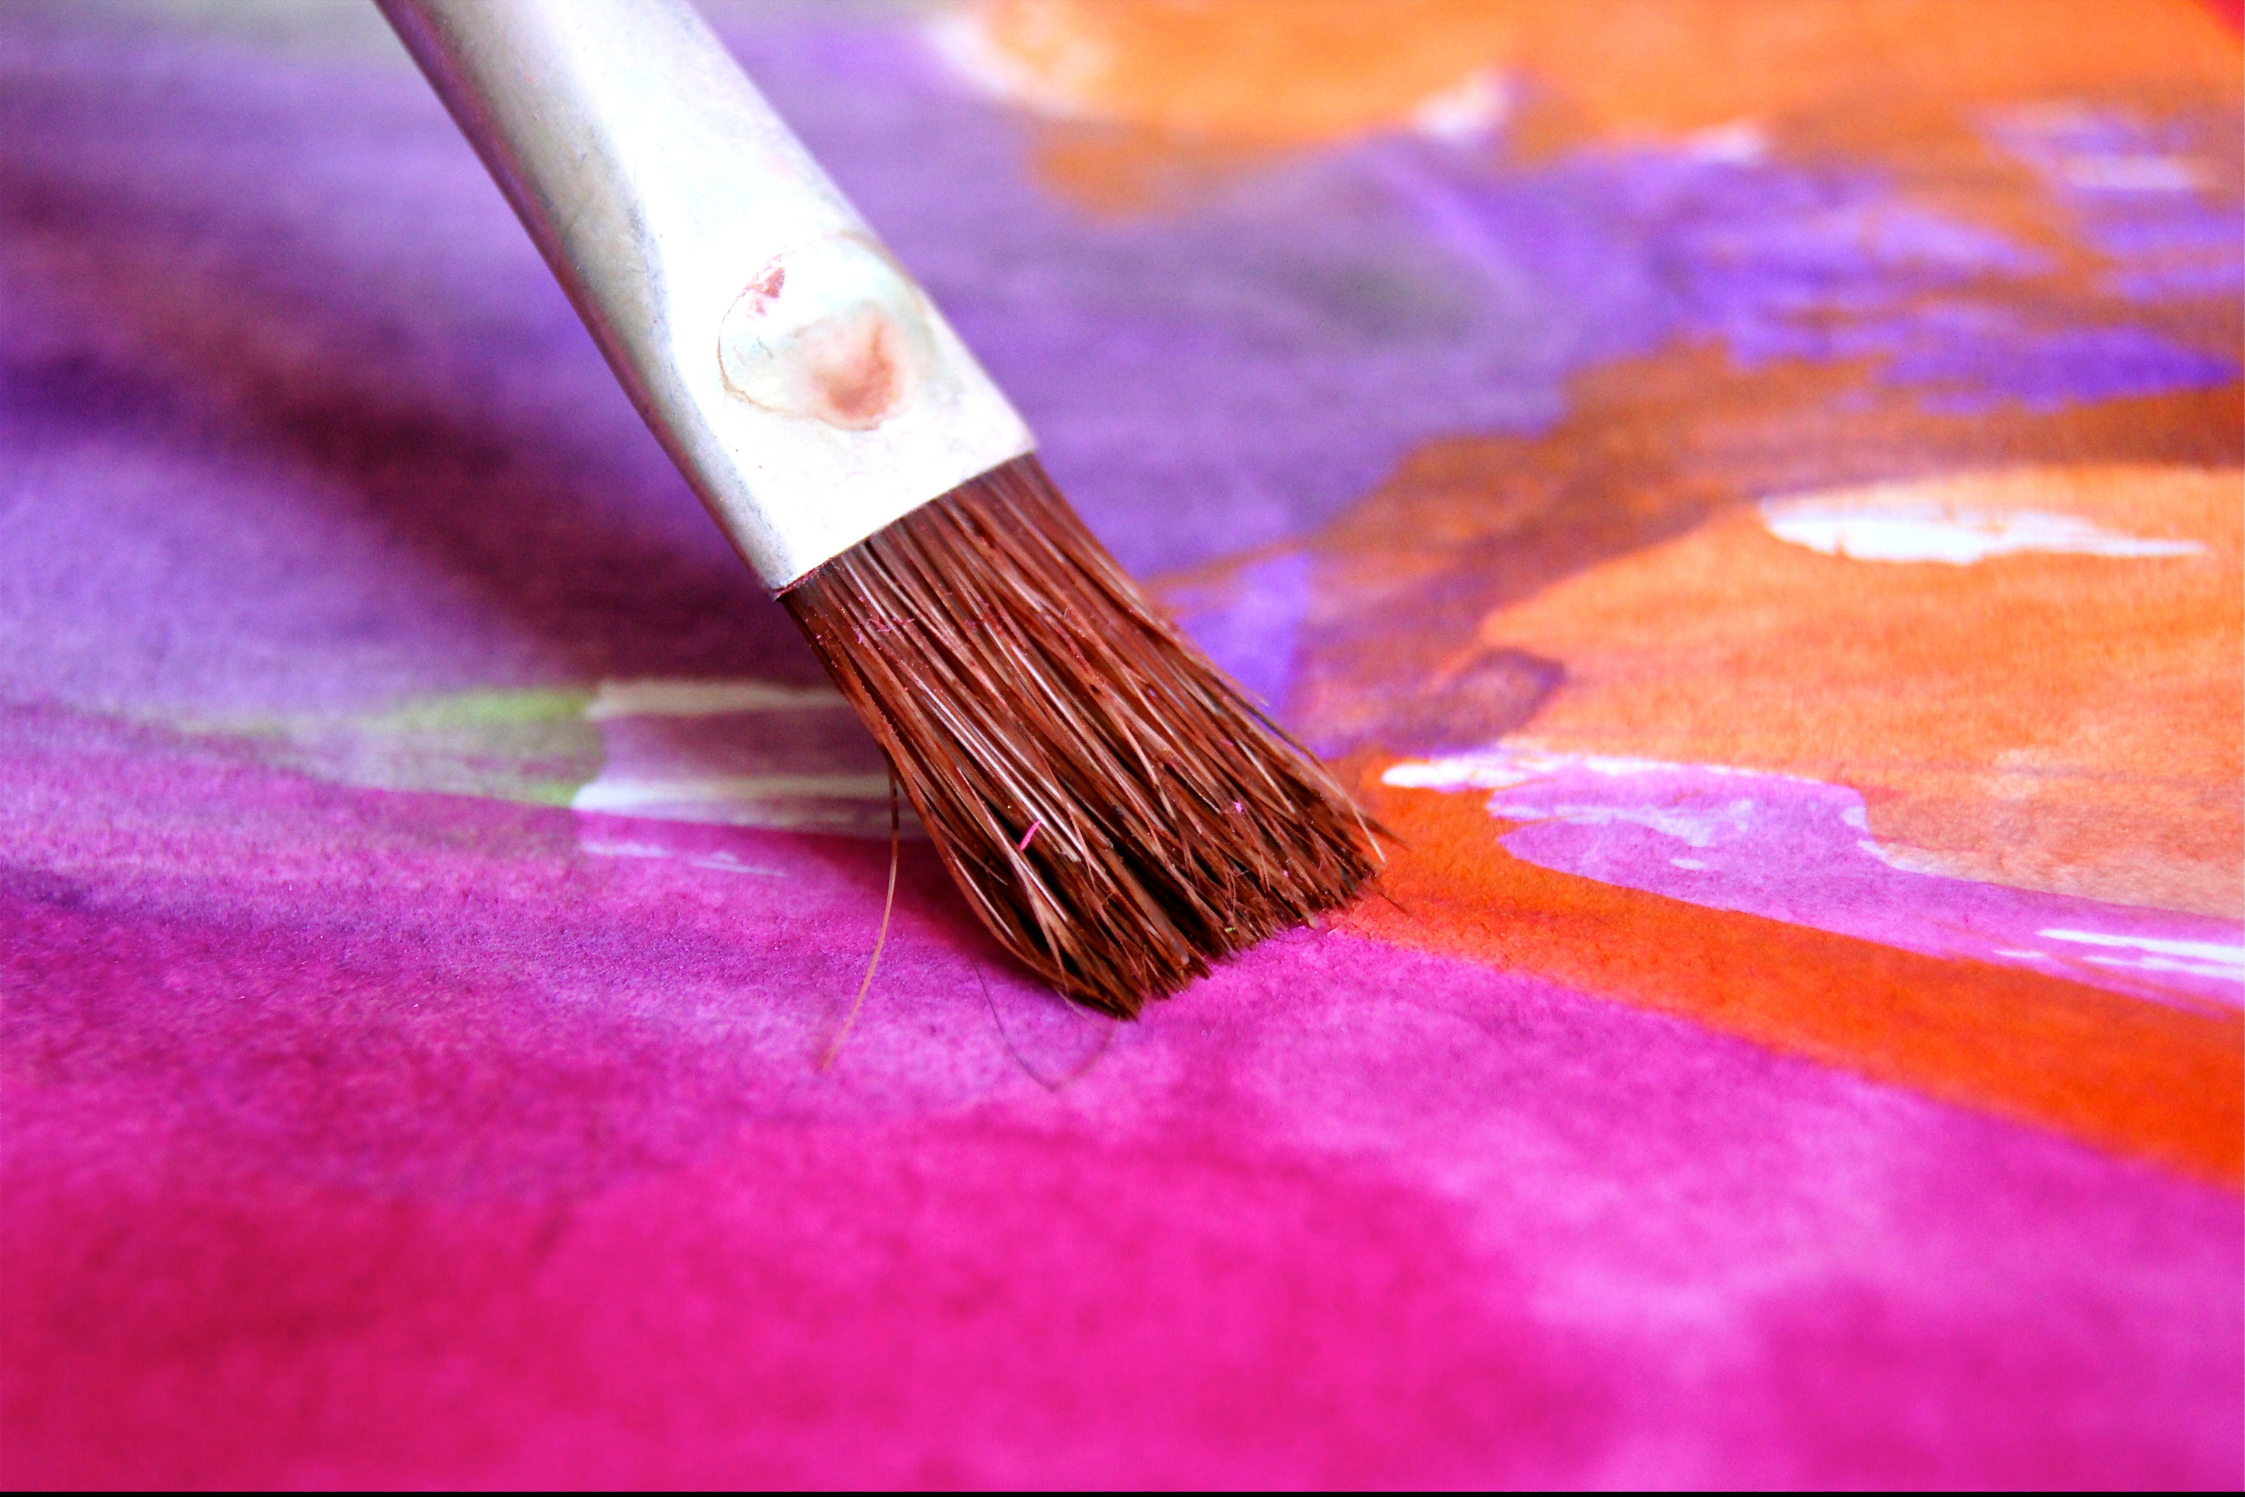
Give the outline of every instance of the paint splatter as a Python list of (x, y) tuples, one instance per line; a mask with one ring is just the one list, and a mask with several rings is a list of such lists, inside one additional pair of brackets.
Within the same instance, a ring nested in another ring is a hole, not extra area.
[(1960, 508), (1953, 503), (1925, 497), (1928, 489), (1953, 493), (1957, 484), (1879, 484), (1862, 490), (1764, 501), (1759, 508), (1766, 528), (1778, 539), (1825, 554), (1863, 561), (1967, 565), (1998, 556), (2033, 553), (2129, 558), (2179, 557), (2203, 554), (2205, 543), (2189, 539), (2155, 539), (2112, 532), (2080, 517), (2026, 509), (1998, 512)]

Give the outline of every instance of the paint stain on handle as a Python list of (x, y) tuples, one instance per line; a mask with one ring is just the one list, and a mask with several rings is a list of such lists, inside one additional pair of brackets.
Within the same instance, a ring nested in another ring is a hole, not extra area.
[(793, 248), (757, 271), (724, 315), (718, 330), (718, 359), (726, 388), (737, 397), (771, 412), (815, 420), (842, 430), (867, 431), (882, 425), (910, 402), (931, 366), (933, 347), (918, 291), (880, 248), (856, 236), (836, 236)]

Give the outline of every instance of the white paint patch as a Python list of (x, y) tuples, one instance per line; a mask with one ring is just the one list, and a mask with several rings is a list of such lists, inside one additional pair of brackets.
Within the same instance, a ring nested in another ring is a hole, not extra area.
[(2063, 156), (2058, 163), (2058, 172), (2068, 186), (2091, 191), (2150, 193), (2181, 193), (2197, 191), (2204, 183), (2204, 175), (2193, 161), (2172, 156), (2141, 154)]
[(792, 686), (749, 680), (685, 680), (645, 679), (602, 681), (584, 715), (594, 721), (626, 717), (696, 717), (746, 712), (815, 710), (847, 707), (847, 702), (830, 685)]
[(1770, 142), (1767, 133), (1758, 123), (1751, 120), (1739, 120), (1695, 132), (1685, 137), (1683, 147), (1692, 155), (1700, 160), (1724, 164), (1747, 165), (1761, 161), (1767, 156)]
[(2179, 973), (2245, 982), (2245, 946), (2210, 942), (2134, 937), (2064, 929), (2048, 929), (2037, 932), (2042, 938), (2131, 952), (2129, 956), (2086, 956), (2080, 959), (2099, 965)]
[(936, 54), (963, 80), (993, 98), (1057, 118), (1082, 118), (1092, 113), (1086, 102), (1111, 66), (1110, 56), (1098, 43), (1073, 29), (1064, 15), (1032, 10), (1013, 14), (1016, 26), (1036, 29), (1026, 39), (1038, 60), (1033, 66), (991, 34), (981, 7), (953, 6), (937, 10), (928, 20), (925, 31)]
[(646, 858), (665, 858), (671, 856), (669, 850), (659, 846), (635, 842), (615, 842), (581, 841), (580, 848), (589, 855), (615, 857)]
[[(1114, 68), (1110, 49), (1072, 24), (1064, 12), (1017, 9), (1007, 12), (1007, 38), (996, 36), (982, 7), (961, 5), (939, 8), (926, 23), (926, 34), (934, 51), (958, 78), (992, 98), (1054, 118), (1091, 120), (1114, 112), (1100, 102), (1101, 89)], [(1494, 68), (1482, 67), (1418, 102), (1405, 121), (1410, 129), (1433, 138), (1462, 143), (1483, 139), (1500, 127), (1511, 111), (1514, 96), (1504, 77)]]
[(1679, 807), (1644, 805), (1588, 805), (1576, 804), (1520, 805), (1493, 798), (1488, 807), (1491, 814), (1515, 821), (1559, 820), (1580, 826), (1635, 825), (1704, 850), (1720, 840), (1752, 831), (1754, 820), (1754, 802), (1741, 800), (1719, 807)]
[(1620, 757), (1552, 752), (1525, 747), (1517, 749), (1499, 748), (1420, 761), (1400, 761), (1382, 773), (1382, 783), (1396, 787), (1450, 791), (1507, 789), (1577, 769), (1609, 778), (1686, 771), (1696, 774), (1745, 775), (1776, 779), (1794, 779), (1798, 777), (1712, 765), (1685, 764)]
[(1760, 508), (1764, 525), (1777, 539), (1829, 555), (1864, 561), (1969, 565), (1995, 556), (2023, 553), (2071, 554), (2121, 558), (2174, 557), (2201, 554), (2207, 548), (2198, 541), (2135, 537), (2108, 531), (2076, 516), (2036, 511), (1977, 511), (1906, 497), (1924, 492), (1912, 486), (1895, 486), (1891, 491), (1876, 487), (1843, 495), (1764, 501)]
[[(852, 775), (782, 775), (714, 777), (701, 779), (653, 780), (611, 778), (606, 773), (580, 788), (570, 802), (573, 810), (639, 816), (658, 810), (673, 812), (673, 819), (705, 819), (674, 814), (682, 808), (707, 807), (715, 811), (767, 802), (813, 798), (847, 800), (888, 800), (889, 782), (886, 776)], [(706, 819), (724, 821), (734, 817), (712, 814)]]
[(690, 859), (691, 866), (729, 873), (767, 877), (785, 877), (784, 871), (747, 864), (727, 853), (719, 852), (705, 856)]
[[(602, 758), (599, 775), (576, 790), (569, 803), (574, 810), (654, 820), (888, 838), (889, 784), (880, 751), (837, 691), (827, 685), (803, 686), (748, 679), (632, 679), (603, 681), (583, 711), (600, 733)], [(728, 872), (762, 872), (718, 857), (698, 865)], [(644, 855), (696, 860), (693, 855), (660, 848)], [(906, 812), (907, 836), (918, 830)]]
[(1511, 110), (1511, 91), (1494, 69), (1484, 68), (1475, 71), (1455, 85), (1426, 98), (1413, 110), (1408, 123), (1421, 134), (1448, 141), (1466, 143), (1485, 137), (1500, 126)]
[(1404, 761), (1391, 766), (1381, 774), (1383, 784), (1400, 788), (1454, 791), (1509, 788), (1539, 779), (1545, 771), (1527, 765), (1512, 755), (1489, 754), (1452, 756), (1423, 761)]
[[(585, 840), (579, 844), (582, 851), (592, 856), (678, 860), (681, 854), (672, 849), (640, 842), (609, 842)], [(767, 877), (785, 877), (784, 871), (747, 864), (729, 853), (720, 851), (700, 856), (683, 858), (690, 866), (713, 871)]]

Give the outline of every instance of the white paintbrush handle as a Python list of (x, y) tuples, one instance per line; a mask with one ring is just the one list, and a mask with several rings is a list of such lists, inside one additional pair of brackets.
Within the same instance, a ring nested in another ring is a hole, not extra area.
[(377, 0), (506, 194), (659, 439), (766, 584), (777, 589), (926, 502), (1034, 447), (1028, 428), (910, 276), (903, 271), (684, 0)]

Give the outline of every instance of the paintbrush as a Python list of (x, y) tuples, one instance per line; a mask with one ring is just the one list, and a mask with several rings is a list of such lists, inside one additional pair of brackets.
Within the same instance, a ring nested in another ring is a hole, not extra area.
[(1017, 958), (1067, 994), (1124, 1016), (1208, 970), (1209, 963), (1349, 900), (1372, 879), (1380, 857), (1366, 821), (1337, 781), (1156, 608), (1078, 518), (1039, 463), (1029, 429), (930, 301), (796, 140), (686, 0), (378, 0), (384, 12), (504, 191), (648, 423), (743, 557), (789, 610), (888, 756), (894, 775), (977, 917)]

